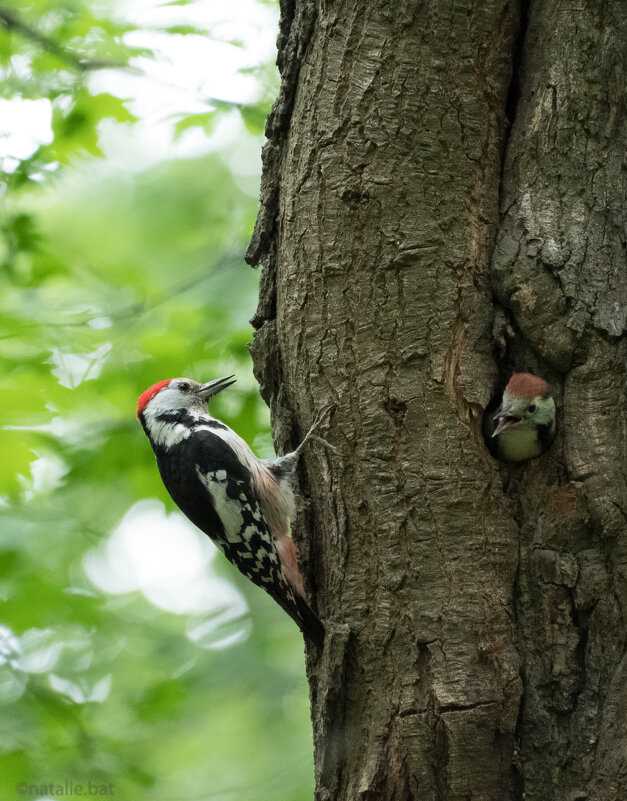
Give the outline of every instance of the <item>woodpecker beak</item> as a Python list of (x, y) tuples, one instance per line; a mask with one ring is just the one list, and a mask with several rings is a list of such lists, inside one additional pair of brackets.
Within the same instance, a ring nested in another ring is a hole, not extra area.
[(200, 386), (195, 390), (196, 394), (200, 395), (203, 399), (208, 401), (209, 399), (236, 382), (233, 375), (230, 376), (218, 379), (208, 382)]
[(492, 419), (499, 421), (497, 427), (493, 433), (492, 437), (496, 436), (512, 425), (519, 422), (522, 418), (507, 413), (510, 411), (509, 407), (504, 409), (501, 405)]

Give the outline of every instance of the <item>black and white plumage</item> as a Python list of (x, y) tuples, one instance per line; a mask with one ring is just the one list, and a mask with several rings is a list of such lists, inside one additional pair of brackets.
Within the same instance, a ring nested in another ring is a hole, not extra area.
[(490, 452), (497, 458), (511, 462), (520, 462), (539, 457), (549, 448), (555, 437), (557, 428), (555, 404), (546, 381), (529, 373), (515, 373), (511, 377), (503, 393), (500, 404), (496, 398), (488, 407), (484, 416), (484, 436)]
[(314, 433), (323, 418), (319, 416), (301, 444), (295, 451), (272, 461), (259, 460), (244, 440), (226, 425), (209, 414), (207, 406), (209, 399), (233, 383), (233, 376), (201, 384), (190, 379), (178, 378), (159, 382), (144, 392), (138, 400), (137, 416), (153, 448), (164, 485), (181, 511), (219, 547), (225, 555), (245, 576), (268, 592), (294, 620), (309, 639), (321, 650), (324, 637), (323, 625), (306, 601), (303, 580), (298, 567), (295, 545), (288, 532), (288, 521), (294, 510), (292, 483), (299, 454), (308, 440), (316, 440), (336, 450)]

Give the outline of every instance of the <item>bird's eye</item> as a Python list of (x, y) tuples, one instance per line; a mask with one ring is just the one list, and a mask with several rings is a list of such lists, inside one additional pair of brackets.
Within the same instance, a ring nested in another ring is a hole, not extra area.
[(189, 392), (191, 388), (190, 384), (186, 382), (183, 382), (179, 384), (179, 389), (184, 392)]
[(531, 414), (532, 414), (536, 411), (537, 407), (536, 404), (530, 404), (528, 408), (528, 412)]

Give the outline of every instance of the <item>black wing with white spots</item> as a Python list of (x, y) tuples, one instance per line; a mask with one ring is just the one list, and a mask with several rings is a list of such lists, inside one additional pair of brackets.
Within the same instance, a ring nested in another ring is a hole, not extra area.
[(273, 538), (262, 513), (259, 499), (252, 485), (250, 470), (239, 460), (231, 447), (220, 437), (208, 430), (194, 431), (185, 441), (170, 448), (162, 455), (156, 450), (158, 466), (166, 488), (183, 513), (199, 528), (210, 537), (226, 556), (245, 576), (268, 592), (295, 621), (306, 635), (320, 647), (324, 631), (318, 618), (285, 578)]

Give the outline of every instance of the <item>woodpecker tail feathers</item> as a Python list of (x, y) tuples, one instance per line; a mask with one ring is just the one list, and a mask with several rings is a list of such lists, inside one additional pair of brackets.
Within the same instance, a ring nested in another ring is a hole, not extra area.
[(303, 633), (315, 646), (320, 653), (323, 649), (325, 630), (323, 624), (304, 599), (297, 595), (296, 598), (296, 604), (298, 611), (298, 616), (291, 615)]
[(305, 598), (302, 583), (302, 577), (298, 574), (298, 587), (291, 583), (277, 584), (270, 588), (264, 587), (274, 599), (295, 622), (303, 633), (316, 647), (318, 651), (322, 651), (325, 633), (324, 626), (316, 614), (311, 608)]

